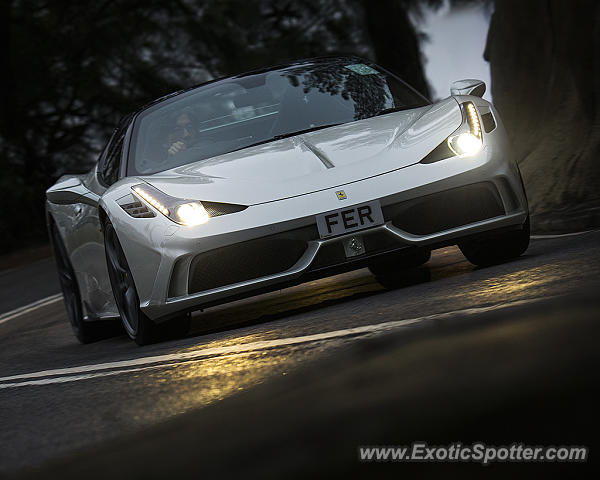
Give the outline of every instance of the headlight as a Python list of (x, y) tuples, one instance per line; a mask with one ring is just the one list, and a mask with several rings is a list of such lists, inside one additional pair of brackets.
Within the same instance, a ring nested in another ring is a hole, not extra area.
[(459, 157), (466, 157), (473, 156), (481, 150), (483, 145), (481, 131), (481, 127), (477, 111), (473, 103), (467, 102), (462, 105), (463, 111), (466, 117), (466, 122), (452, 135), (447, 140), (449, 148)]
[(191, 203), (186, 203), (177, 207), (176, 216), (181, 224), (188, 226), (196, 226), (207, 222), (209, 218), (208, 214), (202, 204), (195, 202), (189, 202)]
[[(167, 217), (171, 214), (168, 208), (150, 193), (149, 188), (142, 185), (137, 185), (132, 187), (133, 191), (138, 194), (141, 198), (151, 205), (157, 210)], [(152, 189), (155, 196), (157, 191), (158, 192), (157, 196), (162, 197), (163, 193), (155, 189)]]
[(481, 139), (469, 132), (463, 132), (456, 136), (449, 138), (448, 142), (451, 149), (460, 157), (471, 156), (477, 153), (481, 150), (482, 144)]
[(165, 216), (176, 223), (187, 226), (196, 226), (207, 222), (210, 217), (201, 202), (191, 201), (172, 197), (147, 184), (140, 184), (132, 187), (132, 190), (143, 200)]

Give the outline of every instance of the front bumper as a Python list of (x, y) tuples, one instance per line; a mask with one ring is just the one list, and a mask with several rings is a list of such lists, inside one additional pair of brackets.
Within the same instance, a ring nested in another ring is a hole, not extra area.
[[(292, 266), (279, 272), (256, 276), (222, 285), (210, 285), (205, 289), (194, 288), (192, 281), (188, 281), (188, 293), (180, 297), (176, 296), (167, 298), (166, 305), (178, 306), (174, 311), (179, 311), (182, 306), (192, 310), (216, 305), (232, 299), (238, 299), (246, 296), (271, 290), (273, 285), (278, 289), (294, 285), (311, 279), (323, 277), (337, 272), (346, 271), (365, 266), (371, 261), (382, 256), (406, 251), (419, 246), (434, 248), (453, 243), (460, 238), (468, 237), (492, 230), (498, 230), (522, 224), (526, 217), (522, 212), (484, 220), (464, 226), (452, 228), (436, 234), (418, 236), (402, 231), (389, 222), (381, 226), (328, 239), (315, 239), (307, 243), (305, 251)], [(354, 257), (343, 257), (343, 240), (357, 237), (366, 243), (372, 238), (379, 237), (380, 243), (388, 243), (384, 249), (367, 249), (364, 254)], [(189, 276), (190, 280), (197, 276), (202, 276), (200, 271), (194, 272), (193, 261)], [(160, 311), (163, 315), (166, 309), (161, 306)], [(387, 242), (381, 242), (382, 238), (387, 238)], [(247, 270), (240, 272), (243, 276)]]
[[(238, 298), (303, 282), (307, 279), (326, 275), (336, 267), (345, 266), (347, 270), (365, 265), (368, 259), (416, 246), (430, 248), (455, 243), (461, 238), (503, 228), (519, 228), (528, 216), (527, 202), (518, 171), (513, 162), (493, 153), (500, 151), (486, 148), (477, 156), (469, 159), (452, 158), (429, 165), (417, 164), (375, 177), (298, 197), (251, 206), (242, 212), (212, 219), (207, 224), (192, 228), (177, 227), (165, 218), (162, 229), (150, 229), (142, 236), (130, 232), (124, 248), (130, 262), (140, 297), (141, 308), (151, 319), (160, 320), (184, 311), (190, 311), (222, 303)], [(376, 198), (380, 200), (386, 221), (385, 225), (329, 239), (320, 239), (315, 224), (315, 214), (351, 205), (364, 203)], [(267, 247), (262, 257), (269, 268), (256, 272), (256, 261), (249, 268), (239, 263), (256, 255), (256, 248), (233, 255), (218, 255), (220, 249), (231, 249), (279, 236), (294, 240), (294, 232), (304, 232), (298, 236), (303, 246), (295, 245), (281, 263), (270, 261), (271, 257), (279, 255), (285, 247), (274, 244)], [(357, 234), (375, 246), (359, 258), (340, 256), (341, 241)], [(460, 215), (472, 205), (480, 205), (481, 193), (474, 197), (468, 189), (487, 190), (497, 205)], [(424, 212), (430, 212), (428, 221), (413, 221), (409, 227), (394, 220), (403, 213), (409, 212), (404, 218), (422, 219)], [(423, 199), (437, 197), (445, 208), (422, 208)], [(342, 187), (349, 199), (340, 203), (334, 192)], [(135, 222), (158, 222), (158, 218), (140, 219)], [(211, 263), (212, 269), (202, 273), (202, 266)], [(452, 200), (452, 191), (463, 192), (457, 196)], [(217, 276), (220, 267), (226, 274)]]

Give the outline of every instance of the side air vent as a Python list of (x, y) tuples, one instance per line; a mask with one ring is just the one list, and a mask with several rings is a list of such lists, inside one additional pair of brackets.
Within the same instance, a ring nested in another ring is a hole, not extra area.
[(488, 133), (495, 129), (496, 125), (495, 121), (491, 112), (489, 112), (482, 115), (481, 114), (484, 130), (487, 134)]
[(210, 217), (214, 217), (239, 212), (249, 207), (242, 205), (231, 204), (225, 203), (211, 202), (201, 201), (202, 206), (204, 207)]
[(132, 217), (137, 218), (150, 218), (155, 217), (155, 213), (152, 211), (145, 205), (140, 201), (137, 200), (133, 202), (120, 205), (122, 209)]

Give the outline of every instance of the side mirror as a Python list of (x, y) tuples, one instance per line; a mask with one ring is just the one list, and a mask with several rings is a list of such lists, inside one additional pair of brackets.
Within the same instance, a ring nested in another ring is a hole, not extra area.
[(463, 80), (456, 81), (451, 84), (451, 90), (450, 88), (451, 95), (472, 95), (482, 97), (486, 90), (485, 82), (475, 79), (465, 79)]
[(54, 185), (46, 191), (46, 198), (52, 203), (65, 205), (66, 204), (73, 204), (82, 203), (97, 207), (100, 199), (100, 197), (89, 190), (85, 187), (79, 178), (72, 176), (62, 178)]

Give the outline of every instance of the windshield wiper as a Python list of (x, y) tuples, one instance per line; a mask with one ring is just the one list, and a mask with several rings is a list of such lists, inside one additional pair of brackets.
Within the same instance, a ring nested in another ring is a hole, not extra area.
[(378, 116), (399, 111), (411, 109), (417, 107), (411, 106), (397, 106), (399, 107), (394, 107), (383, 109), (377, 112), (374, 116)]
[(237, 148), (228, 152), (229, 153), (260, 145), (268, 143), (274, 141), (294, 136), (301, 134), (336, 126), (343, 124), (341, 123), (336, 123), (332, 124), (329, 124), (311, 127), (309, 128), (277, 135), (276, 135), (271, 138)]
[(296, 131), (280, 134), (275, 136), (270, 140), (277, 140), (294, 136), (305, 133), (307, 133), (318, 130), (336, 126), (341, 125), (341, 123), (333, 123), (335, 124), (330, 124), (315, 126), (308, 128)]

